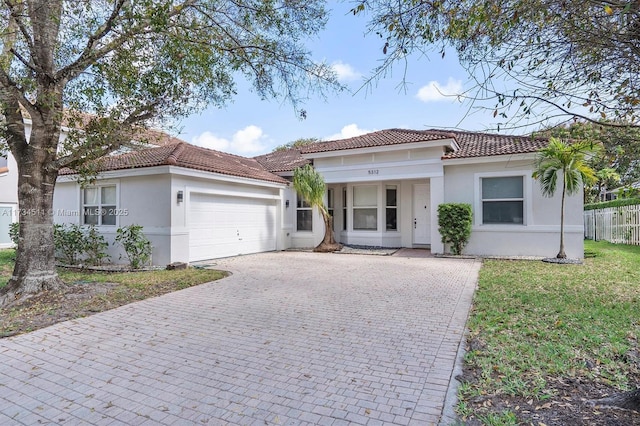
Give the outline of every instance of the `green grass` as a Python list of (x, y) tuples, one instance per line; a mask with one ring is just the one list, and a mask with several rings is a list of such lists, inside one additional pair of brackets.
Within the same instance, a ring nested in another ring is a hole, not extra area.
[[(480, 272), (479, 286), (474, 299), (474, 307), (468, 324), (474, 344), (465, 359), (466, 366), (478, 372), (478, 382), (460, 387), (460, 396), (463, 403), (478, 395), (502, 395), (529, 398), (541, 401), (550, 398), (553, 392), (548, 385), (548, 377), (580, 376), (623, 390), (628, 390), (630, 376), (637, 373), (637, 367), (624, 355), (636, 345), (640, 327), (640, 247), (587, 241), (585, 245), (586, 258), (584, 265), (561, 265), (532, 261), (486, 260)], [(504, 424), (488, 418), (483, 418), (484, 424)], [(464, 411), (470, 410), (467, 404)]]
[[(67, 319), (76, 318), (107, 310), (130, 303), (203, 283), (217, 280), (227, 275), (225, 271), (189, 268), (185, 270), (163, 270), (143, 272), (110, 273), (88, 272), (73, 272), (62, 269), (58, 270), (59, 276), (67, 284), (58, 291), (42, 293), (35, 297), (26, 299), (19, 305), (0, 311), (0, 337), (27, 332), (54, 324)], [(14, 250), (0, 250), (0, 287), (5, 286), (12, 272), (14, 255)]]
[[(225, 275), (217, 271), (189, 268), (190, 269), (179, 271), (171, 271), (163, 270), (144, 272), (109, 273), (91, 272), (74, 272), (63, 269), (58, 270), (59, 275), (62, 280), (67, 283), (82, 282), (108, 282), (121, 284), (123, 288), (135, 292), (139, 292), (152, 285), (165, 282), (175, 282), (178, 289), (184, 288), (220, 278)], [(0, 288), (4, 287), (7, 283), (12, 273), (15, 256), (15, 250), (11, 249), (0, 250)]]

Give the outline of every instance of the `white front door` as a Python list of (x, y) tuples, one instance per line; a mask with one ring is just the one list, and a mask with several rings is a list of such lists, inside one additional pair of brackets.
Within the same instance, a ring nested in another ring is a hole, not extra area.
[(430, 189), (429, 184), (413, 184), (413, 221), (412, 225), (413, 229), (413, 244), (418, 245), (423, 245), (430, 244), (430, 227), (431, 223), (429, 203), (430, 197)]

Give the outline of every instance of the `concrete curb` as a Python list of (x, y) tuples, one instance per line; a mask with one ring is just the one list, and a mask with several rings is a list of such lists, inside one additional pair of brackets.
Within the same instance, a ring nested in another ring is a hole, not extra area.
[(466, 341), (468, 333), (466, 330), (457, 351), (455, 363), (449, 384), (447, 390), (443, 407), (442, 415), (438, 426), (447, 426), (460, 425), (464, 424), (458, 417), (455, 411), (455, 407), (458, 401), (457, 393), (460, 382), (455, 378), (463, 374), (463, 368), (464, 356), (466, 353)]
[[(463, 374), (464, 357), (466, 353), (466, 343), (469, 332), (467, 326), (471, 313), (471, 309), (473, 305), (473, 299), (478, 288), (478, 279), (476, 276), (476, 281), (474, 286), (471, 304), (470, 308), (467, 312), (464, 332), (457, 349), (455, 362), (446, 393), (442, 414), (438, 426), (453, 426), (464, 425), (464, 422), (459, 418), (455, 412), (455, 407), (458, 401), (457, 393), (460, 382), (456, 378)], [(475, 260), (482, 262), (482, 259)]]

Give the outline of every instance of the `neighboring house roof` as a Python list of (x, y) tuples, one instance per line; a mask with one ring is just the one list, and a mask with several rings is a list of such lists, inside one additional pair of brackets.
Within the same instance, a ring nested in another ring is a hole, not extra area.
[[(183, 141), (160, 130), (138, 126), (133, 130), (137, 132), (132, 135), (133, 142), (139, 142), (151, 145), (160, 146)], [(96, 115), (83, 112), (73, 112), (65, 109), (63, 119), (62, 126), (69, 128), (71, 127), (80, 129), (89, 124), (91, 120), (99, 117)], [(32, 122), (31, 117), (27, 110), (21, 106), (21, 111), (23, 116), (27, 123), (31, 124)]]
[(300, 154), (300, 149), (289, 149), (287, 150), (275, 151), (270, 153), (254, 157), (254, 159), (260, 163), (263, 167), (271, 172), (277, 173), (280, 172), (287, 172), (310, 163), (310, 160), (303, 158)]
[[(447, 159), (491, 156), (530, 153), (536, 152), (548, 145), (548, 139), (544, 138), (536, 138), (529, 136), (523, 136), (501, 135), (485, 133), (454, 131), (449, 131), (455, 138), (460, 148), (459, 150), (446, 153), (442, 159)], [(426, 132), (438, 131), (436, 130), (427, 130)]]
[(447, 139), (454, 139), (453, 133), (442, 131), (423, 131), (400, 129), (389, 129), (374, 132), (350, 138), (312, 144), (301, 149), (301, 153), (305, 154), (353, 149), (374, 147), (395, 145), (409, 143), (440, 140)]
[(142, 129), (138, 135), (136, 135), (136, 141), (141, 142), (147, 143), (153, 145), (161, 146), (178, 143), (183, 143), (185, 142), (178, 138), (159, 130), (153, 129)]
[[(138, 150), (115, 156), (106, 156), (97, 160), (97, 171), (99, 172), (169, 165), (233, 176), (287, 184), (286, 180), (268, 171), (257, 160), (225, 153), (196, 146), (181, 141), (176, 143), (171, 143), (163, 146)], [(64, 175), (75, 174), (72, 169), (62, 169), (59, 174)]]
[(460, 149), (446, 153), (442, 158), (447, 159), (490, 156), (536, 152), (548, 144), (548, 139), (523, 136), (501, 135), (484, 133), (429, 129), (423, 131), (417, 130), (395, 129), (388, 129), (374, 132), (351, 138), (314, 144), (301, 149), (301, 154), (310, 154), (322, 152), (395, 145), (418, 142), (448, 139), (455, 139)]

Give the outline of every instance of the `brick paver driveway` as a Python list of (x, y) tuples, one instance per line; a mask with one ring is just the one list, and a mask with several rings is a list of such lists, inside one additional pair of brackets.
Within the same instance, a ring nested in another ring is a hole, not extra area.
[(414, 258), (286, 252), (247, 256), (218, 261), (218, 267), (234, 272), (231, 277), (89, 317), (60, 324), (28, 334), (0, 340), (0, 424), (254, 424), (258, 425), (299, 424), (433, 424), (438, 422), (469, 309), (480, 263), (474, 260)]

